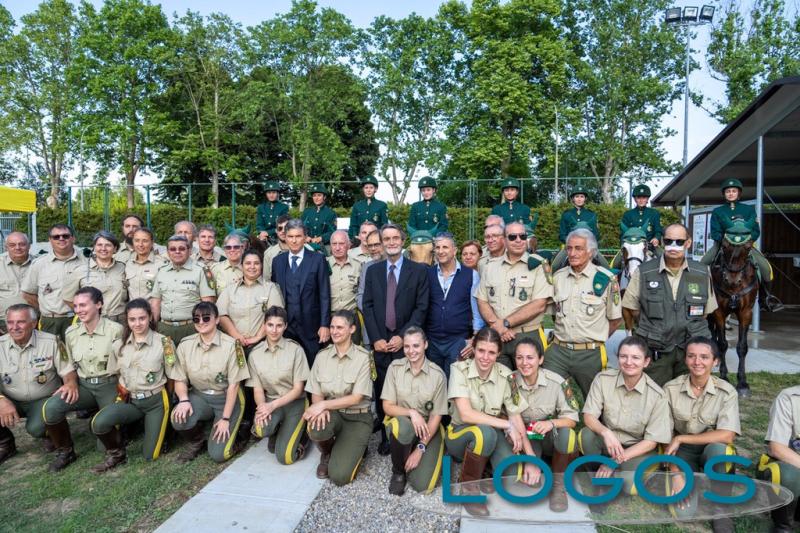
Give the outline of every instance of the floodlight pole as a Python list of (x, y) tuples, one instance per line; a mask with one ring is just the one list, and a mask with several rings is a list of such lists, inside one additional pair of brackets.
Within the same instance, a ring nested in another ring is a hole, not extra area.
[(691, 40), (691, 35), (690, 24), (686, 23), (686, 56), (685, 79), (684, 110), (684, 128), (683, 151), (683, 167), (686, 168), (688, 161), (688, 139), (689, 117), (689, 84), (691, 55), (691, 48), (690, 44)]

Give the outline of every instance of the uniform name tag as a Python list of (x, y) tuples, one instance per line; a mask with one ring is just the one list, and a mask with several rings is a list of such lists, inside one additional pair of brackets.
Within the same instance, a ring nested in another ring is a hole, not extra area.
[(651, 288), (658, 288), (660, 284), (659, 283), (658, 281), (651, 281), (648, 283), (648, 287)]
[(688, 312), (688, 316), (693, 317), (703, 316), (705, 307), (704, 305), (690, 305), (689, 308)]

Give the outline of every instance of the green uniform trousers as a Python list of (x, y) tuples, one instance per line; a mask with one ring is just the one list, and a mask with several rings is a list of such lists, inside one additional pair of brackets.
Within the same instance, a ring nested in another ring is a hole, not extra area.
[(538, 330), (517, 333), (512, 341), (505, 344), (504, 342), (502, 351), (498, 357), (497, 362), (502, 364), (512, 370), (516, 370), (515, 361), (515, 353), (516, 347), (520, 340), (526, 338), (539, 339), (543, 349), (547, 349), (547, 338), (541, 325)]
[[(437, 431), (426, 446), (426, 450), (416, 468), (408, 473), (407, 478), (410, 485), (418, 492), (429, 493), (435, 488), (441, 475), (442, 461), (444, 450), (444, 429), (440, 425)], [(384, 420), (387, 436), (393, 436), (400, 444), (407, 445), (416, 444), (420, 441), (415, 434), (413, 426), (409, 417), (401, 416), (392, 418), (388, 417)]]
[[(566, 249), (563, 246), (558, 252), (551, 262), (553, 272), (554, 272), (568, 265), (568, 261)], [(606, 259), (601, 253), (597, 252), (592, 260), (594, 264), (610, 269), (610, 265)]]
[[(448, 453), (460, 462), (468, 448), (474, 453), (483, 457), (488, 457), (492, 466), (496, 468), (502, 460), (514, 454), (512, 446), (506, 438), (502, 430), (484, 424), (474, 425), (465, 424), (459, 425), (450, 424), (447, 429), (445, 441)], [(523, 463), (517, 463), (509, 468), (503, 475), (515, 475), (517, 480), (521, 480)]]
[(146, 398), (139, 400), (131, 398), (129, 402), (118, 401), (101, 409), (92, 419), (91, 428), (96, 435), (102, 435), (111, 431), (116, 426), (130, 424), (144, 418), (143, 456), (149, 461), (157, 459), (160, 455), (164, 441), (169, 421), (170, 407), (169, 395), (163, 387), (160, 392)]
[(330, 411), (330, 420), (326, 427), (320, 430), (308, 428), (309, 437), (314, 441), (324, 441), (335, 438), (328, 466), (329, 480), (338, 486), (342, 486), (351, 482), (354, 478), (361, 463), (372, 432), (373, 422), (373, 416), (370, 412), (349, 414), (338, 411)]
[(50, 397), (43, 406), (44, 422), (50, 425), (56, 424), (64, 420), (70, 411), (100, 409), (115, 403), (117, 396), (117, 377), (113, 375), (107, 383), (93, 384), (82, 378), (79, 378), (78, 391), (78, 400), (72, 404), (67, 403), (59, 395)]
[(540, 458), (545, 456), (550, 457), (556, 452), (566, 455), (578, 451), (577, 435), (573, 428), (555, 428), (544, 435), (544, 439), (530, 439), (535, 455)]
[(260, 426), (253, 423), (252, 433), (259, 438), (276, 436), (275, 456), (280, 464), (289, 465), (297, 460), (302, 433), (305, 429), (306, 423), (302, 416), (308, 405), (306, 398), (302, 397), (274, 410), (266, 426)]
[(585, 400), (592, 382), (598, 373), (605, 369), (607, 365), (607, 356), (604, 343), (599, 348), (584, 350), (571, 350), (565, 346), (552, 342), (545, 352), (543, 367), (556, 373), (565, 379), (572, 378), (577, 383)]
[[(610, 456), (604, 442), (603, 438), (586, 427), (583, 427), (580, 431), (578, 437), (578, 443), (579, 449), (582, 455), (602, 455), (610, 458)], [(638, 466), (646, 459), (651, 456), (655, 455), (655, 450), (646, 454), (642, 455), (621, 463), (617, 469), (618, 475), (624, 482), (623, 489), (629, 494), (635, 495), (636, 491), (634, 485), (634, 473)], [(655, 472), (659, 468), (660, 464), (654, 464), (648, 468), (647, 473)]]
[(174, 326), (161, 321), (160, 321), (157, 328), (158, 332), (172, 339), (175, 345), (178, 346), (183, 338), (196, 333), (193, 323), (191, 323), (184, 325)]
[(222, 418), (227, 394), (212, 395), (194, 390), (189, 390), (189, 400), (193, 411), (182, 424), (172, 420), (172, 425), (175, 430), (180, 431), (192, 429), (200, 422), (212, 421), (208, 441), (208, 454), (216, 463), (221, 463), (231, 458), (234, 452), (233, 448), (243, 415), (244, 405), (244, 397), (240, 386), (237, 394), (237, 398), (230, 416), (230, 435), (227, 440), (219, 442), (213, 438), (213, 425)]
[[(772, 268), (767, 258), (757, 249), (752, 247), (749, 254), (751, 260), (756, 264), (759, 274), (759, 276), (762, 281), (773, 281), (773, 275)], [(715, 243), (702, 258), (700, 262), (706, 265), (711, 265), (714, 261), (720, 249), (719, 244), (715, 242)]]
[(65, 335), (66, 331), (72, 324), (75, 319), (74, 317), (43, 317), (40, 318), (39, 325), (40, 330), (56, 335), (63, 341), (65, 340)]
[[(7, 397), (14, 405), (20, 418), (25, 418), (25, 429), (33, 438), (45, 438), (46, 434), (46, 430), (43, 417), (43, 406), (50, 396), (30, 401), (20, 401)], [(4, 427), (0, 427), (0, 437), (6, 436), (11, 433), (10, 429)]]
[(666, 383), (674, 378), (688, 373), (688, 369), (685, 363), (685, 349), (678, 347), (669, 352), (661, 352), (655, 353), (651, 350), (652, 359), (649, 365), (644, 369), (645, 373), (653, 379), (661, 388)]
[(800, 469), (790, 464), (777, 460), (766, 454), (762, 454), (761, 458), (758, 465), (758, 475), (760, 479), (767, 481), (773, 484), (783, 486), (791, 491), (797, 499), (800, 494)]

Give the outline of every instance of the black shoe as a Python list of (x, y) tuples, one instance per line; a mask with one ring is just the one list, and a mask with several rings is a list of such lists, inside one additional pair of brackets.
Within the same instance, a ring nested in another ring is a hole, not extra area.
[(396, 473), (391, 476), (389, 487), (389, 493), (393, 495), (400, 496), (404, 495), (405, 490), (406, 482), (406, 475), (403, 473)]
[(391, 453), (390, 445), (388, 441), (389, 440), (382, 440), (380, 444), (378, 446), (378, 451), (379, 455), (383, 456), (387, 456)]

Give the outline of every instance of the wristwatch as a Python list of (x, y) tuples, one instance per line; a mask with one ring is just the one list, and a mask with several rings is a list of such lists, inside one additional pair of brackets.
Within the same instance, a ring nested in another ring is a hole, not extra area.
[(426, 452), (426, 446), (424, 443), (420, 442), (417, 445), (417, 449), (424, 453)]
[(512, 328), (510, 322), (506, 319), (504, 319), (503, 322), (503, 326), (508, 329)]

